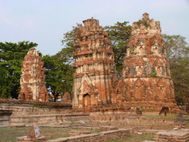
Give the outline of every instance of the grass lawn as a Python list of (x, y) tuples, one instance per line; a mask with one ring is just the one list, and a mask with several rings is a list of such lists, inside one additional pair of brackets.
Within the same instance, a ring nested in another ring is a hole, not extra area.
[[(167, 116), (162, 115), (164, 114), (160, 115), (153, 113), (144, 113), (143, 116), (144, 118), (155, 119), (173, 120), (173, 121), (177, 119), (178, 118), (178, 114), (170, 113), (167, 114)], [(182, 115), (183, 119), (187, 121), (189, 120), (189, 115)]]
[[(30, 127), (0, 127), (0, 142), (16, 142), (16, 137), (27, 135), (28, 131), (29, 131)], [(66, 128), (56, 128), (46, 127), (42, 127), (40, 128), (42, 135), (46, 136), (47, 139), (53, 139), (61, 137), (65, 137), (69, 136)]]
[(106, 141), (104, 142), (141, 142), (145, 140), (153, 140), (153, 134), (148, 133), (148, 134), (134, 135), (130, 135), (132, 136), (127, 137), (120, 139), (122, 138), (118, 139), (114, 139)]
[[(0, 142), (16, 142), (16, 137), (22, 136), (26, 135), (30, 128), (31, 127), (0, 127)], [(49, 139), (55, 139), (61, 137), (66, 137), (70, 135), (68, 133), (70, 129), (66, 128), (57, 128), (45, 127), (41, 127), (40, 129), (42, 134), (46, 136), (48, 140)], [(139, 135), (135, 134), (137, 135), (132, 135), (126, 138), (122, 139), (114, 139), (106, 141), (107, 142), (140, 142), (144, 140), (152, 140), (153, 136), (152, 134), (143, 134)]]
[(143, 115), (144, 118), (151, 119), (157, 119), (166, 120), (170, 120), (174, 121), (177, 117), (176, 114), (168, 113), (167, 116), (155, 114), (154, 114), (147, 113)]

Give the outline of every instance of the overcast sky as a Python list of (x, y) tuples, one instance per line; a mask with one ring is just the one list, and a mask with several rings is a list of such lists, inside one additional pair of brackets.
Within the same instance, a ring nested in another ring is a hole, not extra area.
[(178, 34), (185, 37), (189, 43), (189, 0), (0, 0), (0, 41), (2, 42), (6, 41), (15, 42), (26, 40), (24, 41), (30, 41), (38, 43), (38, 50), (44, 54), (54, 54), (61, 50), (64, 47), (60, 44), (64, 33), (71, 30), (73, 26), (76, 26), (76, 23), (81, 23), (85, 19), (93, 17), (99, 20), (102, 26), (111, 25), (117, 22), (129, 21), (131, 25), (131, 23), (138, 20), (144, 12), (148, 12), (150, 15), (150, 17), (161, 22), (162, 33), (171, 34)]

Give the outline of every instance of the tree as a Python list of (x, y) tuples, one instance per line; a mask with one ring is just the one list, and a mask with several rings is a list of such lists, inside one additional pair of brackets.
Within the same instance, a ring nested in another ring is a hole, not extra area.
[(1, 75), (0, 84), (0, 97), (7, 98), (11, 98), (9, 97), (16, 98), (17, 98), (19, 93), (20, 84), (21, 66), (23, 59), (26, 54), (30, 48), (38, 46), (37, 45), (37, 44), (32, 42), (24, 41), (22, 42), (15, 43), (7, 42), (0, 42), (0, 77)]
[(189, 56), (189, 47), (187, 42), (186, 41), (185, 37), (178, 35), (163, 35), (164, 40), (165, 42), (165, 46), (167, 50), (167, 56), (170, 60), (171, 61), (184, 57), (189, 57), (188, 54)]
[(73, 79), (72, 74), (73, 76), (73, 67), (66, 63), (67, 60), (63, 60), (56, 55), (51, 56), (47, 55), (43, 57), (44, 63), (45, 63), (45, 67), (46, 71), (45, 70), (46, 78), (46, 85), (48, 90), (52, 96), (55, 103), (56, 99), (57, 101), (58, 96), (62, 95), (66, 92), (72, 92), (72, 87)]
[(114, 53), (115, 59), (116, 70), (119, 76), (121, 76), (122, 69), (123, 65), (123, 61), (125, 56), (129, 38), (130, 38), (131, 32), (131, 26), (127, 24), (129, 23), (127, 22), (123, 21), (125, 22), (118, 22), (116, 23), (112, 26), (106, 26), (105, 29), (108, 33), (111, 41)]
[(185, 42), (185, 38), (179, 35), (164, 35), (165, 45), (166, 49), (167, 47), (168, 55), (167, 53), (170, 63), (170, 65), (171, 75), (174, 83), (176, 100), (178, 105), (180, 105), (189, 104), (189, 47), (186, 41)]
[(62, 50), (56, 54), (58, 57), (66, 63), (71, 65), (72, 64), (74, 60), (73, 55), (74, 47), (75, 31), (76, 28), (74, 27), (72, 30), (64, 34), (62, 41), (61, 41), (63, 46), (65, 47), (63, 48), (62, 49)]
[(72, 65), (74, 61), (73, 53), (74, 49), (74, 40), (75, 28), (72, 29), (72, 30), (64, 34), (62, 41), (61, 41), (64, 48), (55, 55), (51, 56), (44, 56), (43, 59), (45, 63), (46, 72), (46, 84), (49, 91), (50, 92), (52, 93), (52, 96), (55, 102), (57, 100), (58, 96), (62, 95), (66, 92), (72, 93), (73, 78), (74, 68)]

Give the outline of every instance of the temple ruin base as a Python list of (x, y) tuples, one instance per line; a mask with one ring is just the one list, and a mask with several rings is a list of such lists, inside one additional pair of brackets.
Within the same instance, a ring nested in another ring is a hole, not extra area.
[(34, 141), (41, 142), (46, 142), (47, 141), (45, 137), (43, 136), (36, 139), (30, 138), (26, 136), (21, 136), (23, 137), (18, 137), (17, 140), (17, 142), (36, 142)]
[(156, 142), (188, 142), (189, 140), (189, 129), (176, 129), (178, 130), (163, 131), (158, 132), (156, 138)]

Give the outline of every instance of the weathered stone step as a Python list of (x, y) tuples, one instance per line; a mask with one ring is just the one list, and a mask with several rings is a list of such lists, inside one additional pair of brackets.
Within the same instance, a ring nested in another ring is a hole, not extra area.
[(68, 125), (73, 126), (82, 125), (87, 126), (90, 122), (89, 116), (85, 115), (66, 115), (56, 114), (52, 114), (48, 115), (37, 115), (19, 116), (12, 116), (10, 120), (10, 125), (13, 126), (24, 126), (22, 125), (26, 126), (30, 126), (34, 124), (34, 123), (40, 125), (47, 125), (45, 126), (54, 125)]

